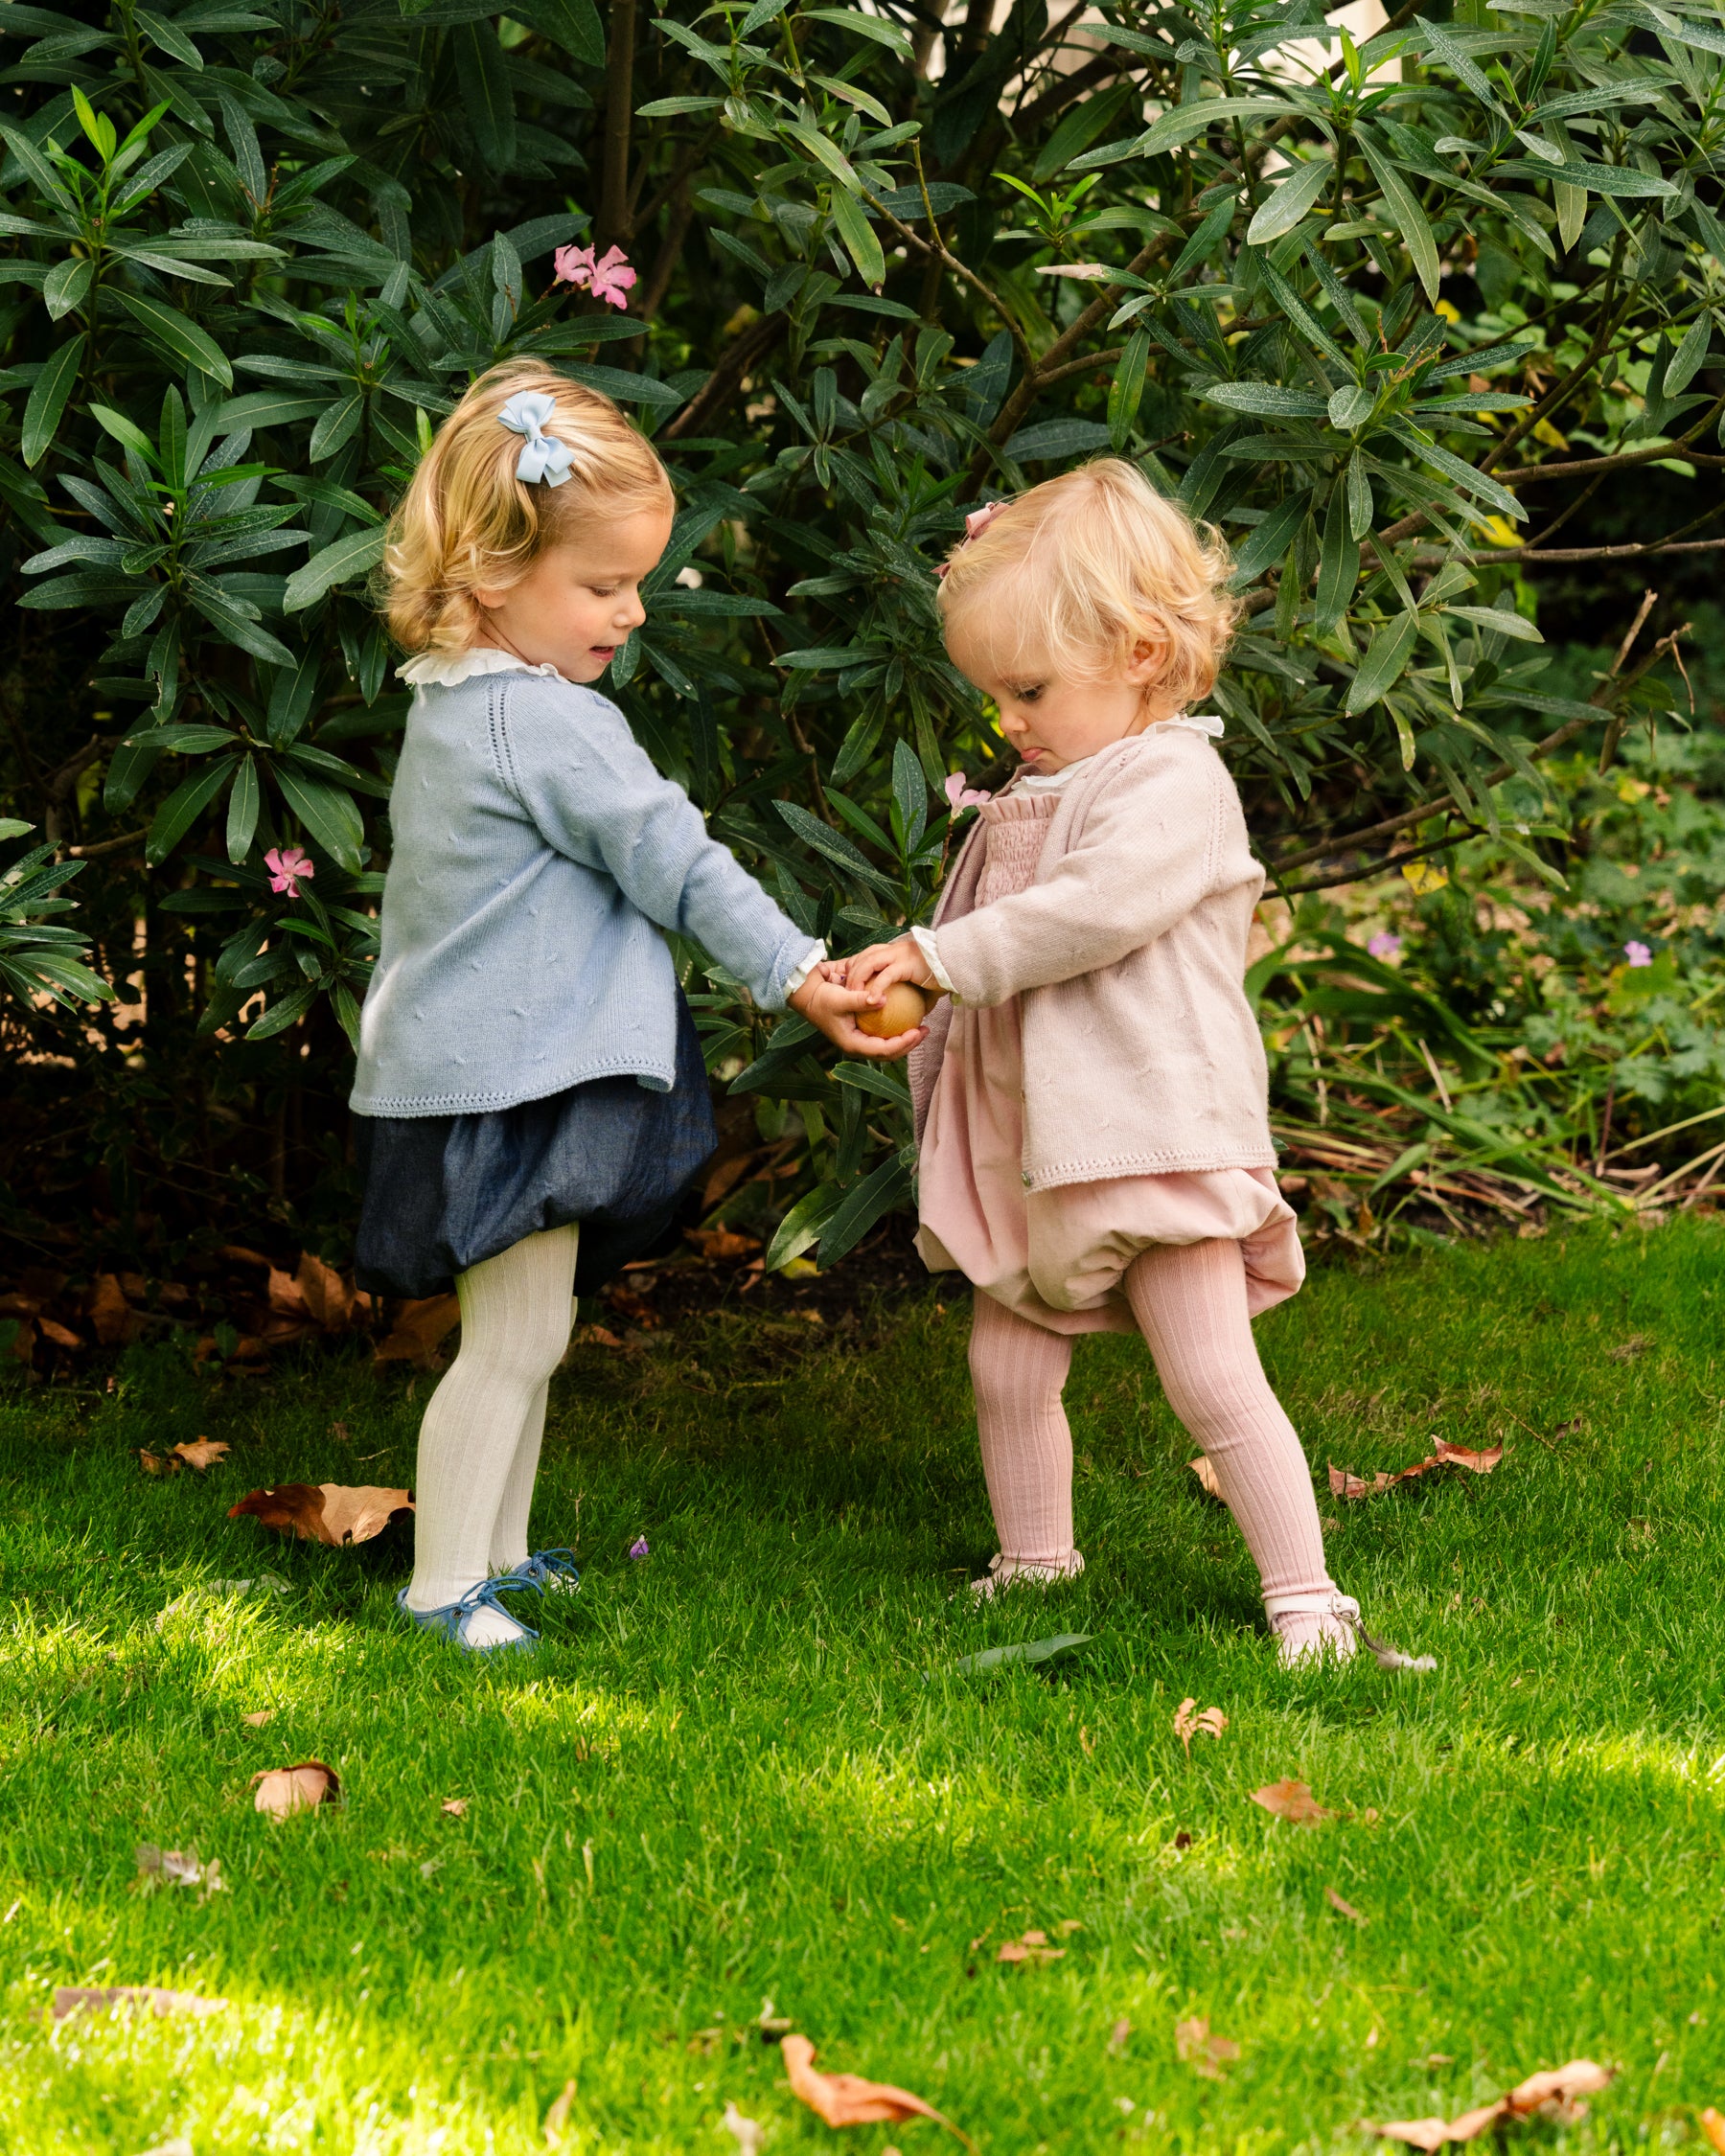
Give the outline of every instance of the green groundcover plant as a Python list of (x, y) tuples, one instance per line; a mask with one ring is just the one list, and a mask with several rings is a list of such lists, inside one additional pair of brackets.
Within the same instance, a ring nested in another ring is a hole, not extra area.
[[(371, 592), (386, 516), (437, 422), (475, 373), (510, 354), (536, 353), (624, 401), (671, 464), (682, 506), (650, 608), (608, 682), (651, 752), (803, 924), (844, 949), (930, 907), (959, 819), (946, 782), (998, 754), (988, 714), (941, 651), (931, 573), (972, 504), (1112, 448), (1229, 537), (1246, 613), (1217, 702), (1261, 852), (1289, 902), (1467, 844), (1489, 873), (1559, 891), (1576, 798), (1564, 754), (1610, 769), (1629, 723), (1668, 706), (1670, 637), (1648, 630), (1590, 683), (1553, 677), (1535, 617), (1536, 564), (1589, 558), (1553, 540), (1603, 479), (1651, 463), (1696, 479), (1690, 519), (1629, 542), (1648, 557), (1712, 547), (1725, 367), (1717, 361), (1725, 22), (1702, 0), (1497, 0), (1398, 11), (1362, 46), (1307, 0), (1050, 11), (721, 3), (653, 17), (628, 0), (536, 0), (501, 16), (470, 0), (39, 7), (1, 0), (0, 312), (7, 784), (55, 867), (89, 860), (78, 920), (113, 998), (70, 1012), (45, 995), (69, 955), (21, 914), (0, 916), (7, 1042), (20, 1067), (14, 1164), (49, 1211), (77, 1190), (133, 1235), (181, 1233), (234, 1195), (332, 1222), (344, 1203), (346, 1070), (389, 847), (384, 808), (405, 707)], [(681, 953), (715, 1070), (801, 1175), (771, 1257), (842, 1255), (908, 1192), (902, 1077), (819, 1058), (801, 1021), (768, 1021), (692, 949)], [(1430, 1106), (1429, 1051), (1398, 1023), (1377, 1026), (1378, 1068)]]

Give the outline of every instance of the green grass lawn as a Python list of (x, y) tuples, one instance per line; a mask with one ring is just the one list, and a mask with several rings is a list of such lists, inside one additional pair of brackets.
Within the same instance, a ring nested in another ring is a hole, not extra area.
[[(819, 2047), (819, 2063), (915, 2089), (996, 2156), (1033, 2150), (1370, 2151), (1358, 2121), (1455, 2114), (1576, 2054), (1622, 2069), (1580, 2124), (1517, 2129), (1542, 2147), (1701, 2146), (1695, 2114), (1725, 2096), (1720, 1292), (1725, 1229), (1690, 1221), (1659, 1231), (1432, 1252), (1356, 1276), (1328, 1271), (1258, 1332), (1316, 1467), (1399, 1468), (1447, 1439), (1508, 1447), (1490, 1479), (1435, 1479), (1326, 1512), (1334, 1570), (1382, 1633), (1438, 1661), (1435, 1675), (1277, 1672), (1238, 1538), (1197, 1486), (1140, 1345), (1110, 1337), (1081, 1343), (1071, 1383), (1083, 1580), (978, 1613), (952, 1593), (993, 1548), (963, 1367), (967, 1312), (927, 1300), (842, 1324), (724, 1315), (626, 1354), (580, 1348), (557, 1384), (535, 1540), (577, 1544), (586, 1575), (531, 1664), (474, 1667), (399, 1625), (399, 1555), (286, 1544), (225, 1508), (267, 1481), (407, 1482), (418, 1411), (401, 1368), (330, 1355), (214, 1388), (171, 1349), (130, 1350), (116, 1388), (0, 1394), (4, 1574), (0, 2148), (132, 2155), (182, 2135), (196, 2152), (540, 2150), (545, 2109), (572, 2078), (565, 2148), (735, 2152), (719, 2121), (729, 2099), (779, 2147), (955, 2147), (931, 2123), (831, 2131), (794, 2101), (757, 2026), (765, 2000)], [(209, 2019), (48, 2018), (56, 1984), (158, 1984), (227, 1999)], [(251, 1808), (253, 1772), (315, 1755), (339, 1769), (346, 1802), (280, 1823)], [(1092, 1633), (1090, 1648), (1046, 1669), (953, 1676), (962, 1655), (1059, 1631)], [(139, 1887), (139, 1843), (218, 1856), (228, 1892)], [(147, 1479), (133, 1449), (207, 1434), (234, 1447), (206, 1479)], [(1292, 1775), (1340, 1816), (1307, 1829), (1274, 1822), (1249, 1793)], [(1212, 2079), (1177, 2054), (1175, 2024), (1198, 2016), (1239, 2050)], [(294, 1590), (265, 1605), (193, 1593), (198, 1583), (271, 1568)], [(1230, 1718), (1185, 1758), (1170, 1722), (1186, 1695)], [(1063, 1960), (1002, 1966), (998, 1946), (1031, 1926), (1056, 1937)]]

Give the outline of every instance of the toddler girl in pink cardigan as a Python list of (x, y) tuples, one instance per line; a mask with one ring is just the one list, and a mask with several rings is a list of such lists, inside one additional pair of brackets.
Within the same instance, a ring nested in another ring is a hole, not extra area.
[(1049, 1583), (1083, 1570), (1072, 1530), (1072, 1449), (1061, 1399), (1075, 1334), (1138, 1329), (1148, 1342), (1170, 1404), (1204, 1452), (1260, 1571), (1267, 1614), (1283, 1661), (1354, 1650), (1359, 1606), (1330, 1580), (1307, 1461), (1254, 1351), (1251, 1318), (1298, 1291), (1304, 1270), (1294, 1216), (1276, 1186), (1263, 1048), (1242, 987), (1249, 929), (1263, 884), (1234, 785), (1212, 744), (1221, 721), (1186, 713), (1212, 686), (1232, 622), (1225, 556), (1127, 463), (1104, 459), (978, 514), (945, 568), (939, 598), (953, 659), (992, 700), (1021, 763), (1010, 784), (983, 806), (948, 879), (934, 923), (850, 961), (849, 985), (878, 993), (904, 979), (942, 994), (909, 1066), (920, 1144), (920, 1250), (931, 1270), (962, 1270), (977, 1287), (970, 1352), (985, 1476), (1000, 1545), (979, 1594), (1020, 1579)]

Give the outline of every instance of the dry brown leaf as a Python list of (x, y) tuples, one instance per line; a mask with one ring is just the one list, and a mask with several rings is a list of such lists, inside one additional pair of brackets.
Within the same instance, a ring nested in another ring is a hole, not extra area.
[[(1067, 1949), (1050, 1947), (1046, 1932), (1039, 1929), (1026, 1929), (1019, 1938), (1003, 1942), (997, 1955), (997, 1961), (1008, 1963), (1035, 1962), (1040, 1965), (1065, 1957)], [(1083, 1928), (1073, 1923), (1070, 1928)], [(1070, 1926), (1062, 1925), (1064, 1933)]]
[(254, 1728), (261, 1728), (267, 1724), (272, 1717), (273, 1710), (264, 1709), (248, 1713), (242, 1717), (243, 1725)]
[(1129, 2019), (1122, 2017), (1114, 2022), (1107, 2047), (1110, 2054), (1117, 2056), (1123, 2053), (1132, 2032), (1132, 2025)]
[(1218, 1740), (1228, 1726), (1228, 1716), (1218, 1708), (1210, 1708), (1195, 1714), (1196, 1700), (1187, 1696), (1177, 1709), (1172, 1724), (1173, 1732), (1182, 1741), (1189, 1758), (1192, 1735), (1201, 1733)]
[(458, 1818), (467, 1816), (470, 1800), (462, 1797), (448, 1798), (442, 1801), (441, 1809), (444, 1814)]
[(1434, 2151), (1447, 2143), (1471, 2141), (1493, 2125), (1538, 2116), (1570, 2124), (1585, 2115), (1587, 2107), (1579, 2099), (1608, 2087), (1614, 2072), (1584, 2059), (1572, 2061), (1556, 2070), (1532, 2076), (1493, 2103), (1472, 2110), (1450, 2122), (1438, 2118), (1379, 2123), (1364, 2122), (1366, 2130), (1382, 2138), (1401, 2140), (1422, 2150)]
[(542, 2124), (543, 2137), (547, 2146), (556, 2147), (562, 2145), (564, 2133), (576, 2094), (576, 2081), (570, 2077), (548, 2109)]
[(1308, 1785), (1301, 1780), (1287, 1778), (1252, 1792), (1252, 1799), (1275, 1817), (1297, 1824), (1313, 1825), (1340, 1815), (1316, 1803)]
[(721, 1227), (710, 1229), (685, 1229), (685, 1237), (707, 1262), (720, 1262), (741, 1258), (762, 1249), (759, 1240), (735, 1229)]
[(316, 1323), (326, 1331), (334, 1333), (346, 1330), (351, 1323), (360, 1297), (334, 1268), (310, 1251), (304, 1251), (294, 1279), (303, 1304)]
[(171, 1477), (179, 1473), (183, 1465), (182, 1460), (174, 1455), (159, 1456), (146, 1449), (139, 1449), (137, 1456), (145, 1473), (156, 1477)]
[(888, 2122), (895, 2122), (918, 2117), (930, 2119), (951, 2130), (967, 2147), (975, 2146), (957, 2127), (920, 2098), (893, 2085), (877, 2083), (850, 2074), (825, 2075), (814, 2071), (815, 2045), (803, 2035), (787, 2033), (781, 2045), (789, 2083), (794, 2094), (831, 2126)]
[(54, 2020), (60, 2021), (77, 2011), (147, 2010), (159, 2019), (179, 2011), (203, 2016), (226, 2009), (227, 2000), (150, 1986), (118, 1985), (114, 1986), (59, 1986), (55, 1990), (52, 2010)]
[(1725, 2156), (1725, 2116), (1710, 2105), (1700, 2115), (1699, 2122), (1712, 2147), (1721, 2156)]
[(374, 1361), (408, 1360), (418, 1367), (430, 1370), (441, 1366), (436, 1351), (440, 1342), (459, 1321), (459, 1303), (454, 1294), (406, 1301), (397, 1305), (391, 1331), (376, 1349)]
[(181, 1441), (174, 1445), (172, 1453), (200, 1474), (225, 1456), (232, 1448), (227, 1442), (211, 1440), (202, 1436), (192, 1442)]
[(218, 1254), (223, 1259), (267, 1272), (271, 1270), (271, 1259), (248, 1247), (233, 1244), (220, 1246)]
[(43, 1338), (59, 1346), (73, 1350), (80, 1348), (84, 1344), (79, 1335), (63, 1324), (44, 1316), (36, 1319), (37, 1327)]
[(1207, 1455), (1200, 1455), (1187, 1463), (1202, 1489), (1210, 1497), (1220, 1502), (1226, 1502), (1222, 1496), (1212, 1462)]
[(320, 1761), (311, 1760), (287, 1768), (261, 1771), (252, 1778), (255, 1810), (281, 1819), (299, 1811), (340, 1800), (340, 1784), (336, 1772)]
[(1455, 1467), (1480, 1475), (1490, 1474), (1501, 1461), (1505, 1451), (1502, 1443), (1484, 1450), (1470, 1450), (1439, 1440), (1435, 1454), (1395, 1474), (1379, 1472), (1368, 1481), (1331, 1463), (1327, 1471), (1332, 1495), (1351, 1502), (1370, 1496), (1440, 1469)]
[(572, 1337), (572, 1345), (593, 1345), (615, 1349), (624, 1347), (622, 1337), (604, 1325), (594, 1322), (576, 1328)]
[(292, 1483), (250, 1493), (230, 1508), (228, 1517), (254, 1516), (266, 1527), (335, 1548), (368, 1541), (382, 1531), (398, 1514), (415, 1509), (410, 1493), (404, 1489), (330, 1484), (310, 1485)]
[(1341, 1896), (1333, 1887), (1326, 1886), (1324, 1890), (1325, 1899), (1337, 1912), (1355, 1923), (1364, 1926), (1370, 1920)]
[(1609, 1358), (1615, 1362), (1625, 1363), (1636, 1358), (1645, 1351), (1651, 1343), (1649, 1336), (1639, 1333), (1631, 1336), (1620, 1344), (1608, 1351)]
[(91, 1296), (88, 1313), (98, 1340), (103, 1345), (124, 1344), (135, 1339), (142, 1328), (141, 1320), (128, 1305), (119, 1278), (110, 1273), (97, 1275)]
[(1207, 2019), (1194, 2017), (1178, 2023), (1175, 2030), (1177, 2054), (1182, 2062), (1188, 2064), (1203, 2077), (1219, 2080), (1223, 2077), (1222, 2070), (1225, 2064), (1239, 2057), (1239, 2046), (1231, 2040), (1212, 2034)]
[(310, 1322), (310, 1315), (305, 1297), (294, 1275), (271, 1267), (267, 1280), (267, 1298), (270, 1309), (282, 1316)]

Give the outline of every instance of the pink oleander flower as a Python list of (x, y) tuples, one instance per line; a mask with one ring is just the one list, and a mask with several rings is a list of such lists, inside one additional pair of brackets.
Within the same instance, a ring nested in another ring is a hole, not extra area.
[(554, 280), (590, 290), (594, 296), (623, 310), (627, 307), (627, 292), (637, 283), (637, 273), (620, 248), (614, 245), (602, 257), (596, 258), (593, 246), (580, 247), (570, 244), (558, 248), (554, 256)]
[(945, 781), (943, 790), (952, 813), (955, 815), (969, 809), (982, 806), (991, 798), (986, 792), (966, 789), (966, 774), (961, 770), (950, 774)]
[(1388, 931), (1378, 931), (1369, 940), (1367, 946), (1368, 953), (1378, 959), (1388, 959), (1396, 955), (1402, 949), (1402, 938)]
[(650, 1547), (646, 1536), (641, 1536), (629, 1548), (628, 1556), (632, 1560), (645, 1559), (650, 1553)]
[(264, 858), (266, 867), (270, 873), (270, 886), (274, 893), (295, 900), (300, 896), (299, 884), (302, 880), (309, 880), (315, 875), (315, 864), (299, 847), (291, 846), (267, 851)]
[(590, 284), (595, 259), (592, 247), (579, 247), (571, 243), (557, 247), (554, 254), (554, 277), (556, 282), (566, 283), (585, 288)]
[(1629, 940), (1623, 947), (1624, 954), (1630, 969), (1647, 968), (1654, 963), (1654, 955), (1649, 946), (1638, 940)]

